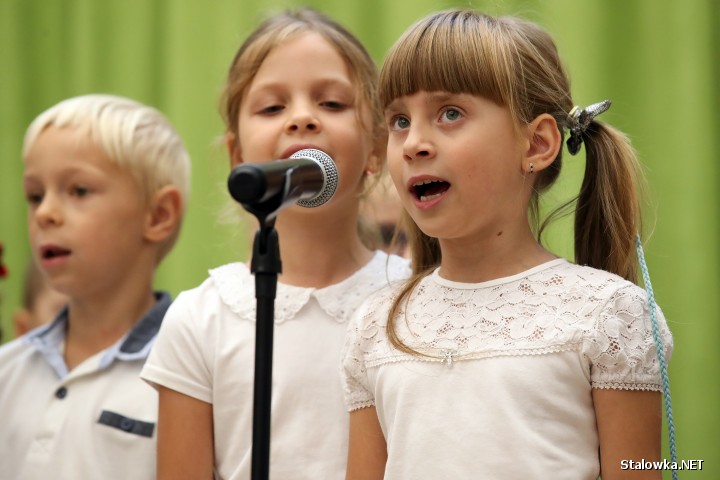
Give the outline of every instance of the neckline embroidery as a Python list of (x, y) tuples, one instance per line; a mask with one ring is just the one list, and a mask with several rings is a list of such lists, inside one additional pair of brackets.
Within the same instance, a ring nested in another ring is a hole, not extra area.
[[(345, 323), (364, 299), (373, 292), (388, 285), (387, 280), (393, 281), (408, 276), (410, 271), (407, 260), (392, 255), (388, 262), (388, 255), (381, 251), (376, 251), (372, 259), (365, 265), (343, 281), (323, 288), (308, 288), (278, 283), (275, 307), (275, 323), (280, 324), (292, 319), (314, 297), (318, 302), (322, 310), (339, 323)], [(223, 303), (244, 320), (256, 322), (256, 300), (254, 294), (254, 278), (246, 264), (236, 262), (210, 270), (210, 277), (215, 284)]]

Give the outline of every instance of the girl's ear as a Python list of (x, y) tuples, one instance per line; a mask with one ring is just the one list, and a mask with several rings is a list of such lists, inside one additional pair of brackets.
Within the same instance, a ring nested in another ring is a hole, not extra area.
[[(374, 133), (371, 135), (372, 145), (372, 150), (370, 153), (365, 165), (365, 174), (372, 175), (382, 171), (386, 154), (388, 135), (384, 126), (380, 131), (374, 130), (370, 130)], [(370, 124), (369, 119), (367, 124)]]
[(225, 134), (225, 139), (228, 152), (230, 160), (231, 168), (243, 163), (240, 147), (237, 140), (237, 134), (229, 132)]
[(544, 113), (535, 118), (527, 127), (528, 143), (528, 147), (522, 167), (525, 172), (530, 173), (536, 172), (544, 169), (551, 165), (557, 156), (562, 144), (562, 139), (555, 119), (551, 114)]
[(372, 175), (378, 172), (381, 167), (380, 158), (377, 153), (371, 152), (366, 162), (365, 167), (365, 173), (368, 175)]
[(177, 231), (182, 215), (182, 197), (178, 188), (172, 185), (166, 185), (157, 191), (152, 198), (148, 207), (147, 219), (145, 226), (145, 238), (152, 243), (160, 243)]
[(367, 160), (365, 162), (365, 175), (373, 175), (379, 172), (383, 167), (383, 161), (387, 147), (387, 135), (379, 135), (374, 138), (372, 150), (368, 156)]

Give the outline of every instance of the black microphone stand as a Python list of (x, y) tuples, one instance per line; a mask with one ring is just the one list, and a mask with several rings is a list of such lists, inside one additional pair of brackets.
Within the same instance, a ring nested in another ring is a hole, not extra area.
[(255, 276), (255, 294), (257, 302), (256, 322), (255, 367), (253, 407), (253, 426), (251, 476), (251, 480), (267, 480), (269, 475), (271, 408), (274, 313), (278, 274), (282, 272), (278, 234), (274, 227), (275, 217), (283, 204), (284, 192), (280, 191), (278, 194), (263, 202), (242, 204), (243, 208), (255, 215), (260, 224), (254, 239), (251, 271)]
[[(251, 480), (268, 480), (269, 474), (273, 344), (274, 310), (278, 276), (282, 270), (278, 234), (274, 227), (276, 215), (284, 207), (295, 203), (302, 197), (303, 189), (299, 183), (293, 184), (292, 177), (294, 170), (302, 174), (303, 165), (287, 168), (272, 168), (274, 174), (270, 176), (263, 174), (262, 170), (250, 163), (234, 167), (228, 179), (228, 188), (231, 196), (258, 219), (260, 226), (255, 236), (250, 270), (255, 276), (255, 294), (257, 302), (256, 326), (255, 362)], [(307, 149), (295, 153), (302, 154), (307, 153), (307, 158), (321, 166), (322, 182), (309, 177), (304, 180), (305, 186), (321, 190), (310, 201), (321, 198), (313, 204), (300, 204), (306, 207), (317, 207), (329, 200), (333, 195), (337, 186), (338, 175), (333, 161), (326, 153), (317, 150)], [(269, 198), (265, 194), (275, 191)], [(272, 185), (267, 184), (272, 176)]]

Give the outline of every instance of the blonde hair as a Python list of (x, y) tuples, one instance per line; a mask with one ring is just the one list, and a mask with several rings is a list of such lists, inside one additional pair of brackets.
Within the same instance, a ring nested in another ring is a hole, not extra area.
[[(556, 121), (562, 138), (573, 123), (569, 113), (573, 107), (569, 81), (552, 38), (536, 24), (514, 17), (493, 17), (468, 9), (453, 9), (428, 16), (410, 27), (391, 49), (380, 72), (379, 91), (381, 106), (385, 109), (394, 99), (421, 91), (441, 91), (478, 95), (508, 108), (518, 127), (529, 123), (540, 114), (551, 114)], [(576, 200), (575, 217), (575, 262), (613, 272), (633, 282), (637, 282), (636, 235), (641, 232), (639, 167), (636, 154), (623, 134), (605, 123), (593, 121), (583, 135), (586, 152), (586, 169), (581, 190)], [(406, 214), (406, 227), (411, 250), (414, 276), (400, 293), (389, 314), (388, 333), (393, 344), (401, 350), (411, 351), (395, 336), (393, 322), (401, 302), (408, 297), (422, 278), (441, 263), (441, 253), (437, 239), (427, 237)], [(529, 216), (539, 241), (546, 224), (573, 203), (575, 199), (553, 212), (540, 225), (538, 210), (539, 194), (547, 190), (557, 179), (562, 166), (562, 149), (549, 167), (535, 174), (534, 190), (530, 199)]]
[(312, 32), (318, 33), (331, 45), (335, 48), (347, 64), (356, 87), (356, 102), (358, 107), (366, 106), (371, 116), (371, 126), (362, 121), (362, 108), (358, 108), (358, 120), (372, 137), (375, 150), (379, 157), (384, 157), (384, 143), (387, 136), (382, 113), (377, 96), (377, 69), (371, 57), (360, 41), (344, 27), (321, 13), (309, 8), (299, 8), (272, 16), (266, 20), (249, 35), (237, 52), (230, 67), (221, 101), (221, 113), (226, 125), (226, 131), (234, 135), (237, 142), (240, 105), (244, 95), (268, 54), (277, 46), (303, 33)]
[[(39, 135), (48, 127), (63, 128), (72, 128), (101, 149), (113, 163), (130, 172), (137, 181), (140, 191), (146, 201), (163, 186), (172, 185), (178, 188), (182, 197), (182, 211), (186, 208), (190, 187), (190, 158), (179, 135), (169, 122), (158, 110), (127, 98), (104, 94), (90, 94), (67, 99), (42, 112), (29, 126), (24, 137), (23, 152), (24, 158)], [(161, 258), (171, 249), (179, 233), (180, 222), (177, 230), (166, 242), (162, 249)]]

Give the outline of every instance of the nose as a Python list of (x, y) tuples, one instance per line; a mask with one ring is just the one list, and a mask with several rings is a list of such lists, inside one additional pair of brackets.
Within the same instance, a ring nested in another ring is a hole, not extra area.
[(46, 193), (32, 214), (39, 227), (46, 228), (54, 225), (56, 226), (62, 224), (62, 217), (58, 199), (57, 200), (53, 194)]
[(403, 158), (408, 161), (433, 158), (436, 154), (436, 150), (427, 130), (415, 124), (413, 124), (410, 128), (403, 144)]
[(311, 132), (315, 133), (321, 131), (321, 124), (314, 111), (311, 106), (303, 103), (295, 106), (293, 109), (286, 125), (286, 130), (288, 133), (307, 132)]

